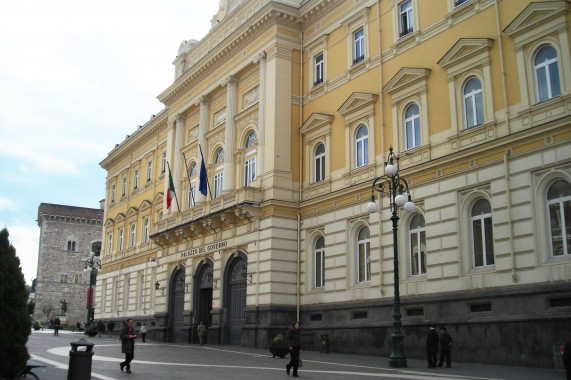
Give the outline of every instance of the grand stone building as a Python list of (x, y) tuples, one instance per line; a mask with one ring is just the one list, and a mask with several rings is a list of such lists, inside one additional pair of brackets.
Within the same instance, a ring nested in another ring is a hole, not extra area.
[(38, 217), (37, 221), (40, 228), (40, 232), (37, 273), (35, 288), (35, 301), (34, 320), (46, 321), (60, 315), (62, 310), (62, 300), (66, 302), (65, 322), (70, 323), (87, 320), (87, 290), (89, 286), (89, 276), (84, 273), (85, 262), (90, 252), (94, 252), (98, 257), (100, 253), (104, 210), (98, 209), (41, 203), (38, 210)]
[[(100, 164), (107, 172), (102, 274), (96, 288), (97, 318), (147, 322), (155, 339), (194, 342), (197, 323), (207, 322), (209, 343), (266, 347), (271, 337), (297, 318), (303, 322), (303, 347), (317, 349), (321, 334), (329, 334), (332, 351), (386, 355), (390, 354), (394, 288), (394, 246), (387, 195), (375, 196), (381, 211), (368, 214), (372, 182), (383, 173), (390, 147), (400, 158), (400, 175), (407, 180), (416, 206), (412, 213), (399, 210), (398, 253), (405, 353), (409, 357), (424, 357), (424, 339), (428, 325), (446, 325), (455, 341), (454, 358), (492, 363), (551, 366), (551, 346), (571, 339), (571, 204), (571, 67), (568, 32), (570, 3), (566, 1), (478, 0), (417, 1), (376, 0), (240, 1), (221, 1), (210, 31), (203, 39), (182, 41), (174, 63), (174, 82), (157, 97), (166, 107), (116, 146)], [(207, 197), (200, 192), (202, 162), (209, 182)], [(177, 195), (167, 207), (172, 190)]]

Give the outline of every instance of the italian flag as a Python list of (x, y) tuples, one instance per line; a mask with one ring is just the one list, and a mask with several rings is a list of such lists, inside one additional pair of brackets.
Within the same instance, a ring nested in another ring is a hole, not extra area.
[(167, 209), (169, 209), (172, 201), (175, 196), (175, 189), (170, 169), (170, 165), (168, 168), (169, 174), (169, 186), (167, 192), (167, 199), (166, 197), (167, 205)]

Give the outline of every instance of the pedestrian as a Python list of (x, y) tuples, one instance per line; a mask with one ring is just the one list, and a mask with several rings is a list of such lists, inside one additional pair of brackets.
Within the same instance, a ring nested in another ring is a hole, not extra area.
[(147, 332), (147, 328), (145, 324), (144, 323), (140, 329), (140, 333), (142, 338), (142, 342), (145, 343), (146, 336)]
[(107, 328), (109, 332), (109, 337), (111, 337), (115, 326), (115, 323), (113, 321), (109, 321), (107, 325)]
[(204, 345), (204, 341), (206, 334), (207, 329), (203, 322), (201, 321), (198, 327), (197, 328), (197, 332), (199, 339), (199, 341), (200, 345)]
[(438, 367), (442, 367), (445, 357), (446, 359), (447, 368), (451, 368), (451, 346), (453, 345), (453, 341), (451, 337), (447, 332), (446, 328), (444, 326), (440, 328), (440, 358), (439, 362)]
[(104, 334), (105, 330), (105, 326), (101, 319), (97, 324), (97, 329), (99, 333), (98, 336), (100, 338), (103, 332)]
[(286, 372), (289, 376), (290, 370), (293, 366), (293, 377), (298, 377), (298, 369), (299, 365), (301, 348), (300, 343), (300, 326), (298, 321), (295, 321), (289, 329), (288, 334), (289, 347), (290, 357), (290, 362), (286, 366)]
[(437, 357), (439, 341), (439, 336), (436, 331), (434, 326), (430, 326), (429, 329), (426, 340), (426, 347), (428, 363), (428, 368), (436, 368), (437, 362)]
[(56, 317), (54, 321), (54, 336), (58, 336), (59, 334), (59, 330), (61, 326), (61, 322), (59, 318), (60, 317)]
[(120, 368), (122, 372), (126, 367), (126, 373), (131, 373), (130, 364), (134, 357), (134, 342), (137, 336), (133, 328), (133, 319), (128, 319), (126, 324), (122, 328), (120, 332), (120, 336), (122, 343), (122, 351), (125, 355), (125, 361), (120, 363)]
[(571, 341), (570, 341), (565, 344), (562, 357), (563, 363), (566, 369), (566, 378), (567, 380), (571, 380)]

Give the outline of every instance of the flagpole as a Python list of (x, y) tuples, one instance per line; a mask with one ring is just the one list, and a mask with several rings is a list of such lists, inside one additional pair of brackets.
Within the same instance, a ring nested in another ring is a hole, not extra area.
[[(177, 205), (178, 211), (180, 212), (181, 210), (179, 204), (177, 194), (175, 190), (174, 192), (175, 198)], [(169, 174), (172, 178), (172, 173), (171, 171), (169, 162), (167, 160), (167, 165), (169, 170)]]
[[(211, 200), (213, 200), (212, 193), (212, 191), (209, 183), (208, 176), (206, 176), (207, 185), (210, 195)], [(204, 163), (204, 159), (202, 150), (200, 145), (199, 143), (199, 147), (201, 155), (202, 160)]]
[(190, 179), (190, 174), (188, 170), (188, 166), (184, 151), (183, 153), (182, 151), (185, 163), (186, 173), (187, 171), (187, 176), (189, 184), (190, 193), (192, 198), (192, 204), (196, 206), (194, 194), (192, 190), (192, 185)]

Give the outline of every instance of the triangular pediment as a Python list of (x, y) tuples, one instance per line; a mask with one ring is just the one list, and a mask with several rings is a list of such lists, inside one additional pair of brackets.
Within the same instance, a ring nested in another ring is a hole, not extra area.
[(111, 227), (115, 224), (115, 221), (111, 218), (107, 218), (107, 219), (104, 225), (106, 228)]
[(139, 207), (139, 209), (141, 212), (149, 209), (152, 207), (152, 203), (150, 201), (146, 200), (142, 201)]
[(528, 5), (504, 30), (505, 33), (512, 37), (536, 28), (568, 12), (570, 5), (568, 1), (550, 1), (546, 2), (534, 2)]
[(426, 79), (430, 74), (431, 70), (424, 68), (416, 68), (402, 67), (395, 75), (387, 84), (384, 88), (384, 91), (390, 94), (401, 89), (408, 87), (413, 84), (417, 83), (421, 81), (426, 81)]
[(126, 217), (125, 214), (121, 213), (119, 213), (116, 218), (115, 220), (117, 224), (118, 223), (119, 223), (125, 220)]
[(303, 124), (300, 128), (301, 133), (307, 133), (319, 128), (325, 125), (331, 125), (334, 117), (333, 115), (318, 113), (312, 113), (309, 117)]
[(134, 207), (130, 207), (128, 211), (126, 216), (129, 218), (137, 215), (138, 213), (138, 209)]
[(438, 64), (445, 68), (448, 68), (482, 53), (486, 53), (490, 48), (494, 41), (493, 39), (481, 38), (461, 38), (452, 47), (438, 62)]
[(161, 204), (163, 201), (163, 192), (158, 192), (153, 199), (152, 203), (155, 204)]
[(374, 103), (378, 95), (368, 93), (354, 92), (347, 99), (341, 106), (338, 111), (341, 115), (346, 116), (361, 109)]

